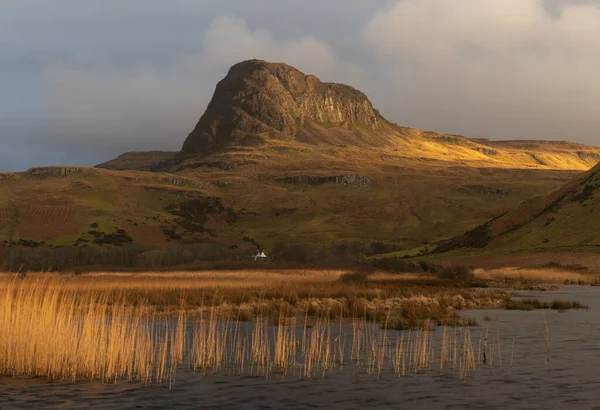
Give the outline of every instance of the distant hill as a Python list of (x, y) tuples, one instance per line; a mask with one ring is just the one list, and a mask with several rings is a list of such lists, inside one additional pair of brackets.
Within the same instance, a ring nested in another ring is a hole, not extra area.
[[(7, 246), (40, 247), (73, 246), (117, 246), (131, 243), (150, 247), (173, 243), (220, 243), (233, 249), (249, 244), (270, 250), (279, 243), (304, 242), (321, 246), (339, 243), (373, 244), (379, 253), (441, 243), (512, 209), (531, 197), (551, 193), (600, 161), (600, 148), (569, 142), (529, 141), (491, 141), (417, 130), (388, 122), (372, 105), (365, 94), (349, 86), (323, 82), (288, 65), (251, 60), (234, 65), (217, 87), (208, 108), (184, 143), (181, 152), (129, 152), (94, 168), (36, 168), (23, 173), (0, 174), (0, 242)], [(547, 246), (560, 237), (559, 216), (545, 228), (556, 226), (556, 235), (542, 238)], [(501, 231), (499, 219), (493, 224), (492, 237)]]
[(141, 170), (152, 171), (156, 164), (161, 164), (175, 157), (179, 153), (175, 152), (155, 151), (150, 151), (148, 152), (131, 152), (125, 153), (114, 159), (98, 165), (95, 167), (116, 170)]

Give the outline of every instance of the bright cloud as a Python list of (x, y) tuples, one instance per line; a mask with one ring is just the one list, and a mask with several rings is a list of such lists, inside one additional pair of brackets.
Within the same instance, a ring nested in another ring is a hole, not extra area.
[(600, 66), (600, 6), (590, 3), (564, 4), (557, 15), (550, 14), (541, 0), (455, 0), (451, 1), (425, 0), (399, 0), (392, 8), (378, 12), (363, 30), (363, 41), (374, 53), (397, 93), (405, 93), (410, 101), (399, 98), (403, 111), (402, 118), (430, 128), (496, 137), (527, 138), (560, 138), (582, 140), (592, 143), (591, 129), (600, 126), (595, 110), (600, 98), (600, 77), (596, 74)]

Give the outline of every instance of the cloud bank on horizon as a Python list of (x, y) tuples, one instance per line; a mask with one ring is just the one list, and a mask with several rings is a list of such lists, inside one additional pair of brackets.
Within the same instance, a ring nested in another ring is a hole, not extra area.
[(85, 2), (74, 0), (55, 0), (51, 7), (31, 0), (10, 1), (0, 20), (0, 83), (4, 91), (0, 97), (0, 171), (22, 170), (35, 165), (81, 164), (89, 166), (130, 150), (178, 150), (204, 110), (217, 83), (233, 63), (250, 58), (287, 62), (324, 80), (347, 83), (364, 91), (387, 119), (411, 127), (492, 139), (561, 139), (599, 145), (600, 116), (595, 115), (600, 101), (600, 1), (534, 0), (395, 0), (359, 1), (333, 0), (322, 5), (312, 0), (285, 6), (273, 0), (219, 2), (179, 0), (164, 2), (156, 0)]

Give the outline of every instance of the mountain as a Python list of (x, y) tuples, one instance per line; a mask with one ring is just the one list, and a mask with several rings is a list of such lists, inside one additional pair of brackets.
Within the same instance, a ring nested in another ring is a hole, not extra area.
[[(600, 161), (600, 148), (571, 142), (557, 141), (492, 141), (485, 139), (469, 139), (462, 136), (423, 131), (397, 125), (385, 119), (374, 107), (365, 94), (347, 85), (322, 82), (313, 75), (307, 75), (295, 68), (284, 63), (272, 63), (259, 60), (247, 60), (234, 65), (217, 85), (213, 96), (206, 110), (193, 130), (188, 136), (179, 155), (168, 155), (151, 163), (140, 161), (145, 153), (128, 153), (99, 166), (110, 169), (123, 169), (125, 162), (129, 168), (148, 169), (176, 172), (192, 168), (230, 168), (255, 164), (268, 152), (276, 162), (280, 152), (304, 152), (308, 150), (313, 158), (322, 157), (325, 150), (343, 149), (346, 155), (360, 157), (373, 152), (399, 161), (408, 160), (435, 162), (446, 165), (459, 166), (530, 169), (587, 170)], [(287, 156), (282, 162), (289, 163)]]
[(377, 251), (402, 250), (443, 242), (516, 207), (527, 198), (552, 192), (600, 161), (600, 148), (569, 142), (531, 141), (495, 141), (417, 130), (392, 123), (382, 116), (363, 93), (347, 85), (325, 83), (286, 64), (251, 60), (234, 65), (217, 86), (209, 106), (183, 144), (181, 152), (126, 153), (95, 168), (60, 167), (35, 168), (23, 173), (0, 174), (0, 240), (7, 246), (35, 246), (46, 248), (61, 246), (105, 246), (132, 243), (148, 247), (176, 243), (220, 243), (232, 248), (252, 244), (270, 249), (281, 243), (305, 242), (326, 246), (341, 242), (377, 243)]
[(356, 144), (368, 146), (381, 146), (389, 141), (389, 125), (374, 108), (365, 94), (347, 85), (322, 82), (313, 75), (306, 75), (295, 68), (283, 63), (272, 63), (256, 60), (250, 60), (234, 65), (223, 80), (218, 83), (214, 95), (202, 117), (183, 145), (182, 154), (204, 154), (234, 146), (251, 146), (262, 143), (266, 138), (284, 141), (293, 140), (306, 143), (345, 144)]
[(459, 136), (420, 131), (396, 125), (385, 119), (374, 107), (365, 94), (347, 85), (322, 82), (313, 75), (307, 75), (295, 68), (283, 63), (272, 63), (259, 60), (249, 60), (234, 65), (223, 80), (219, 82), (206, 111), (183, 145), (182, 157), (208, 156), (233, 150), (249, 151), (257, 147), (284, 149), (297, 145), (307, 148), (318, 146), (352, 148), (389, 153), (395, 157), (437, 160), (445, 162), (456, 161), (473, 165), (585, 170), (600, 161), (600, 149), (570, 142), (520, 141), (494, 142), (482, 139), (472, 140)]

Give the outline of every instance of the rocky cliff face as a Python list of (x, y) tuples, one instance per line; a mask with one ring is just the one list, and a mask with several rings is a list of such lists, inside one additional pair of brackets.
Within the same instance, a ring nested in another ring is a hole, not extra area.
[(291, 184), (323, 185), (326, 184), (334, 184), (352, 186), (366, 186), (371, 185), (374, 179), (354, 174), (345, 174), (347, 175), (325, 176), (317, 176), (305, 175), (291, 176), (278, 179), (276, 181)]
[(31, 168), (24, 173), (26, 177), (36, 179), (66, 178), (68, 177), (88, 175), (91, 171), (87, 168), (79, 167), (62, 167), (56, 166), (54, 167), (41, 167)]
[[(283, 63), (270, 63), (258, 60), (249, 60), (234, 65), (223, 80), (219, 83), (205, 113), (185, 142), (182, 153), (208, 153), (232, 144), (251, 145), (258, 143), (266, 136), (279, 139), (293, 138), (304, 142), (339, 143), (350, 137), (368, 142), (365, 134), (378, 130), (385, 121), (373, 107), (365, 94), (349, 86), (322, 82), (313, 75), (306, 75), (295, 68)], [(332, 138), (322, 136), (328, 133)]]

